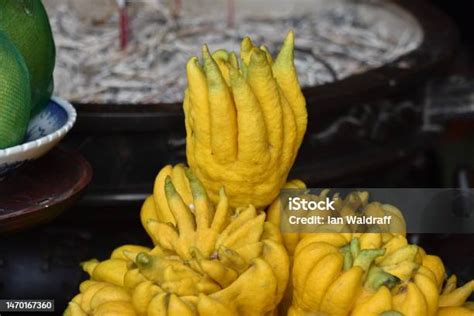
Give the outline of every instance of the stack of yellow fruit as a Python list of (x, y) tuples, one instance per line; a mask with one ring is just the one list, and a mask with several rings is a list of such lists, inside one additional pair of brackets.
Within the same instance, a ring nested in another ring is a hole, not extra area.
[(230, 207), (225, 191), (221, 191), (218, 204), (214, 204), (208, 199), (206, 190), (190, 170), (178, 165), (165, 167), (158, 176), (154, 194), (159, 198), (160, 204), (156, 204), (152, 196), (144, 204), (141, 215), (145, 226), (155, 245), (152, 250), (137, 246), (125, 246), (115, 250), (110, 259), (102, 262), (92, 260), (83, 264), (83, 268), (90, 274), (92, 280), (81, 283), (81, 291), (70, 304), (69, 311), (71, 315), (112, 315), (119, 310), (123, 315), (272, 315), (286, 290), (289, 274), (289, 260), (278, 229), (272, 224), (265, 221), (266, 214), (251, 206), (234, 209)]
[(371, 202), (366, 192), (354, 192), (336, 203), (340, 216), (349, 215), (362, 208), (372, 216), (392, 215), (396, 219), (391, 229), (397, 233), (354, 233), (354, 227), (340, 227), (337, 233), (281, 234), (279, 228), (281, 206), (278, 196), (280, 188), (306, 188), (303, 182), (296, 180), (285, 182), (305, 133), (307, 119), (305, 103), (298, 81), (293, 61), (294, 37), (290, 32), (275, 62), (265, 47), (257, 48), (247, 37), (242, 43), (240, 62), (235, 54), (220, 50), (212, 54), (203, 47), (203, 65), (194, 57), (188, 62), (187, 69), (189, 86), (185, 94), (184, 109), (186, 117), (188, 168), (182, 165), (164, 167), (157, 176), (152, 196), (146, 199), (140, 215), (143, 226), (153, 241), (154, 249), (133, 245), (118, 247), (107, 260), (100, 262), (94, 259), (81, 264), (91, 279), (80, 284), (80, 292), (70, 303), (64, 315), (258, 315), (378, 315), (474, 315), (471, 303), (465, 303), (473, 290), (474, 280), (457, 289), (455, 275), (445, 281), (445, 269), (440, 258), (426, 254), (419, 246), (408, 244), (405, 235), (405, 223), (400, 211), (393, 206)]
[(473, 290), (474, 280), (461, 287), (456, 289), (456, 278), (454, 275), (445, 283), (445, 268), (440, 258), (426, 254), (422, 248), (409, 244), (402, 234), (384, 234), (376, 233), (354, 234), (320, 233), (303, 239), (298, 245), (295, 250), (292, 274), (293, 290), (293, 299), (288, 315), (333, 315), (376, 316), (403, 315), (407, 316), (430, 315), (473, 315), (474, 311), (469, 303), (463, 306)]

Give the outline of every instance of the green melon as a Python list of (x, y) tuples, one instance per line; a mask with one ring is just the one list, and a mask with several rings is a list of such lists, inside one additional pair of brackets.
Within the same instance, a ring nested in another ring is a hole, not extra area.
[(11, 147), (19, 144), (23, 141), (30, 118), (32, 106), (31, 101), (31, 95), (29, 73), (27, 66), (20, 52), (4, 33), (0, 31), (0, 149)]
[(52, 92), (52, 79), (55, 62), (55, 46), (48, 16), (41, 0), (0, 0), (0, 30), (6, 34), (22, 54), (28, 68), (30, 74), (31, 100), (33, 107), (33, 114), (42, 109), (47, 104)]

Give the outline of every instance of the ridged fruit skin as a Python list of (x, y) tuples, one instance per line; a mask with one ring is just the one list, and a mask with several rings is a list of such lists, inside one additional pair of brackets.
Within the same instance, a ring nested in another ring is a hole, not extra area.
[(217, 203), (220, 188), (224, 186), (232, 207), (239, 207), (251, 204), (260, 209), (269, 205), (277, 196), (281, 187), (285, 184), (289, 171), (293, 164), (305, 133), (307, 124), (306, 102), (301, 91), (294, 64), (294, 36), (291, 31), (285, 40), (280, 52), (275, 61), (265, 47), (256, 47), (248, 37), (244, 39), (241, 46), (240, 63), (235, 53), (219, 50), (211, 54), (206, 46), (203, 47), (203, 59), (201, 64), (196, 57), (190, 59), (187, 65), (188, 86), (183, 104), (187, 136), (187, 157), (189, 166), (207, 188), (211, 200)]
[(1, 30), (0, 32), (0, 149), (4, 149), (10, 147), (20, 144), (24, 138), (30, 117), (31, 109), (31, 97), (29, 81), (29, 74), (24, 60), (17, 48)]
[(324, 315), (339, 316), (349, 315), (356, 316), (401, 315), (409, 316), (462, 315), (472, 315), (471, 304), (465, 302), (473, 292), (474, 280), (456, 289), (456, 278), (452, 276), (446, 283), (445, 268), (440, 258), (426, 253), (422, 248), (408, 243), (405, 237), (399, 234), (362, 233), (318, 233), (303, 237), (294, 251), (294, 258), (291, 277), (292, 299), (288, 314), (294, 316), (308, 316), (320, 313)]
[(94, 259), (82, 263), (83, 268), (92, 278), (80, 285), (80, 292), (69, 305), (65, 315), (104, 315), (122, 309), (125, 315), (247, 315), (261, 316), (274, 314), (287, 286), (289, 275), (289, 259), (283, 244), (278, 228), (265, 220), (266, 215), (251, 205), (236, 209), (229, 205), (225, 191), (221, 189), (219, 202), (215, 204), (210, 201), (200, 180), (184, 165), (164, 167), (157, 177), (153, 195), (146, 200), (141, 211), (141, 219), (154, 244), (153, 250), (133, 245), (126, 245), (114, 250), (110, 259), (100, 262)]
[(26, 63), (30, 76), (30, 83), (32, 110), (32, 114), (39, 112), (48, 102), (51, 96), (54, 86), (53, 79), (53, 75), (56, 53), (54, 40), (47, 13), (43, 5), (41, 0), (2, 0), (0, 3), (0, 30), (6, 34), (18, 49), (22, 55)]

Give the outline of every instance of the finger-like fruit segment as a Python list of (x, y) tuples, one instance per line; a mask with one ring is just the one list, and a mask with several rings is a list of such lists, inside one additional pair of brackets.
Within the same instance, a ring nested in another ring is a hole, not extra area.
[(102, 305), (108, 302), (121, 301), (126, 302), (130, 301), (130, 296), (126, 290), (122, 287), (111, 285), (107, 285), (99, 290), (92, 298), (90, 302), (90, 306), (92, 310), (96, 310), (98, 308)]
[(392, 299), (390, 291), (386, 286), (382, 286), (375, 294), (365, 301), (355, 307), (351, 315), (354, 316), (379, 316), (386, 312), (390, 311), (392, 308)]
[[(257, 48), (248, 37), (243, 39), (241, 46), (240, 64), (235, 54), (220, 50), (211, 54), (205, 45), (202, 50), (203, 60), (203, 68), (196, 58), (191, 58), (187, 66), (187, 72), (189, 85), (183, 105), (187, 137), (187, 157), (190, 167), (208, 190), (210, 200), (217, 204), (220, 188), (225, 187), (232, 207), (244, 207), (251, 203), (258, 208), (265, 208), (275, 199), (284, 183), (294, 162), (305, 131), (307, 118), (305, 101), (298, 83), (296, 71), (293, 62), (293, 34), (289, 33), (279, 58), (274, 62), (267, 48)], [(276, 76), (276, 71), (280, 75), (281, 83)]]
[(354, 267), (349, 270), (338, 277), (328, 289), (321, 303), (321, 311), (325, 312), (331, 315), (337, 316), (347, 315), (353, 306), (359, 288), (359, 284), (364, 272), (362, 268), (358, 267)]
[(414, 283), (410, 282), (406, 287), (403, 287), (401, 292), (393, 297), (393, 303), (394, 309), (407, 316), (423, 315), (427, 315), (428, 310), (426, 301), (421, 291)]
[(437, 316), (473, 316), (474, 314), (472, 310), (467, 308), (461, 307), (442, 307), (437, 311)]
[(472, 293), (474, 290), (474, 280), (473, 280), (447, 294), (442, 294), (439, 299), (439, 307), (455, 306), (459, 306), (463, 305)]
[(422, 265), (426, 267), (432, 271), (435, 274), (438, 287), (438, 289), (441, 289), (441, 287), (445, 279), (446, 275), (445, 269), (444, 265), (442, 261), (439, 257), (432, 255), (427, 255), (422, 258)]
[(110, 259), (104, 261), (97, 264), (92, 271), (87, 270), (88, 264), (89, 263), (85, 263), (83, 267), (91, 276), (93, 280), (106, 282), (120, 286), (123, 286), (124, 278), (125, 274), (128, 270), (127, 265), (127, 261), (120, 259)]
[(301, 143), (305, 133), (307, 124), (307, 119), (306, 102), (301, 90), (294, 64), (294, 32), (289, 32), (281, 50), (272, 67), (275, 77), (283, 92), (283, 93), (287, 100), (292, 100), (291, 105), (297, 121), (297, 126), (298, 142)]
[(202, 50), (204, 65), (204, 69), (207, 79), (207, 85), (209, 105), (211, 140), (211, 147), (212, 153), (220, 163), (228, 163), (235, 160), (237, 153), (237, 130), (236, 113), (231, 94), (228, 87), (218, 66), (215, 61), (211, 56), (207, 46), (204, 46)]

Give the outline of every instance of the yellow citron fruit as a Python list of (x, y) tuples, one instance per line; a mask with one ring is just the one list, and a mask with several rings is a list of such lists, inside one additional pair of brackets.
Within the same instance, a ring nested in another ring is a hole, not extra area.
[(446, 277), (446, 274), (444, 265), (442, 261), (438, 256), (430, 255), (425, 255), (422, 259), (422, 265), (427, 268), (431, 270), (435, 275), (435, 276), (439, 290), (441, 288)]
[(357, 304), (352, 312), (352, 316), (379, 316), (383, 313), (392, 310), (392, 297), (389, 289), (385, 286), (381, 286), (374, 294), (370, 293), (366, 293), (366, 297)]
[(289, 259), (278, 228), (266, 220), (266, 213), (256, 209), (253, 205), (237, 208), (231, 207), (224, 189), (220, 190), (220, 198), (216, 204), (211, 201), (203, 185), (190, 169), (182, 165), (165, 167), (159, 174), (155, 183), (154, 195), (145, 201), (141, 214), (141, 220), (155, 245), (153, 249), (134, 245), (125, 245), (113, 250), (110, 259), (100, 262), (94, 259), (83, 263), (83, 269), (92, 277), (80, 285), (80, 292), (70, 304), (67, 311), (68, 315), (112, 315), (121, 306), (127, 315), (162, 315), (250, 315), (261, 316), (274, 315), (287, 287), (289, 276)]
[[(289, 274), (289, 259), (282, 243), (278, 228), (266, 221), (266, 213), (257, 210), (252, 204), (238, 209), (231, 207), (225, 190), (221, 187), (218, 203), (213, 203), (208, 196), (207, 190), (191, 170), (181, 165), (164, 167), (156, 178), (153, 196), (146, 200), (141, 212), (141, 220), (155, 245), (154, 254), (142, 252), (136, 258), (136, 264), (144, 276), (166, 292), (173, 293), (178, 297), (202, 295), (196, 302), (198, 309), (204, 309), (212, 298), (223, 304), (223, 309), (228, 309), (237, 314), (252, 310), (257, 315), (274, 310), (282, 298), (287, 285)], [(150, 304), (159, 304), (152, 300)], [(163, 304), (164, 296), (159, 302)]]
[(402, 314), (407, 316), (428, 315), (427, 305), (422, 293), (420, 289), (414, 283), (410, 282), (406, 286), (401, 292), (397, 294), (393, 297), (393, 301), (394, 309)]
[(141, 283), (145, 281), (146, 281), (146, 279), (140, 272), (138, 268), (132, 268), (127, 271), (124, 277), (124, 287), (130, 290), (134, 289), (135, 288)]
[(99, 263), (97, 260), (93, 260), (83, 263), (83, 269), (91, 276), (92, 280), (99, 281), (108, 282), (120, 286), (124, 286), (124, 276), (128, 270), (127, 265), (127, 261), (122, 259), (115, 259), (113, 258)]
[(438, 310), (437, 316), (474, 316), (474, 311), (470, 309), (463, 307), (443, 307)]
[[(427, 254), (418, 246), (409, 244), (403, 235), (395, 234), (389, 235), (370, 233), (339, 234), (335, 233), (317, 233), (303, 236), (294, 250), (294, 258), (291, 276), (292, 301), (287, 315), (300, 316), (318, 315), (389, 316), (393, 315), (400, 316), (473, 315), (472, 306), (467, 300), (474, 290), (474, 280), (457, 288), (455, 275), (446, 280), (444, 265), (439, 257)], [(438, 285), (445, 284), (443, 288)]]
[(316, 233), (302, 238), (294, 251), (294, 258), (291, 276), (292, 301), (287, 315), (359, 315), (378, 316), (399, 315), (412, 316), (425, 315), (429, 316), (446, 315), (451, 312), (455, 315), (470, 315), (466, 300), (472, 293), (474, 280), (459, 288), (456, 288), (456, 278), (452, 277), (446, 282), (444, 290), (438, 287), (439, 282), (445, 284), (444, 267), (438, 258), (427, 254), (418, 246), (410, 245), (402, 235), (396, 234), (383, 238), (383, 234), (365, 233), (340, 234), (336, 233)]
[[(360, 238), (367, 238), (362, 234), (349, 236), (336, 233), (316, 233), (301, 240), (294, 252), (294, 259), (292, 271), (293, 299), (288, 315), (308, 315), (320, 313), (331, 315), (348, 315), (354, 308), (358, 297), (364, 288), (364, 281), (368, 292), (364, 297), (363, 304), (358, 309), (359, 314), (363, 312), (369, 313), (370, 309), (366, 302), (371, 300), (371, 296), (375, 295), (381, 299), (384, 297), (384, 293), (379, 291), (382, 285), (393, 287), (397, 281), (396, 277), (382, 271), (377, 271), (373, 269), (375, 259), (384, 255), (385, 251), (381, 248), (365, 249), (360, 248)], [(392, 304), (383, 304), (377, 307), (370, 304), (374, 311), (386, 308), (390, 310)]]
[(449, 293), (443, 294), (440, 297), (439, 307), (459, 306), (462, 306), (466, 301), (470, 297), (474, 290), (474, 280), (473, 280), (458, 288), (453, 290)]
[(120, 316), (135, 316), (136, 314), (130, 302), (124, 301), (109, 301), (101, 305), (94, 311), (93, 315), (96, 316), (111, 316), (115, 315)]
[(204, 45), (202, 65), (196, 57), (190, 59), (187, 66), (188, 87), (185, 94), (184, 107), (187, 136), (187, 157), (189, 166), (204, 184), (211, 200), (215, 203), (219, 200), (219, 191), (224, 186), (231, 206), (236, 207), (252, 204), (258, 209), (268, 206), (276, 197), (286, 180), (304, 136), (307, 124), (306, 102), (301, 91), (294, 64), (294, 34), (290, 32), (284, 42), (282, 49), (274, 61), (266, 49), (256, 47), (248, 37), (244, 39), (241, 46), (240, 64), (235, 54), (220, 50), (212, 54)]
[(122, 301), (126, 302), (130, 301), (130, 296), (126, 290), (122, 287), (117, 286), (113, 285), (107, 285), (99, 290), (92, 298), (90, 302), (90, 307), (94, 312), (97, 308), (105, 303), (115, 301)]

